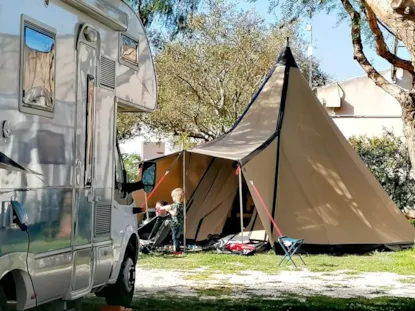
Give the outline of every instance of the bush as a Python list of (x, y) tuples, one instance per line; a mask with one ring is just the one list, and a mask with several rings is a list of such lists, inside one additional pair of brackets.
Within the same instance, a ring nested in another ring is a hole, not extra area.
[(415, 197), (413, 191), (415, 188), (415, 178), (411, 171), (411, 164), (408, 151), (403, 141), (391, 132), (384, 130), (382, 137), (355, 136), (349, 139), (350, 143), (377, 179), (384, 189), (395, 203), (401, 210), (407, 207), (413, 207), (415, 204)]

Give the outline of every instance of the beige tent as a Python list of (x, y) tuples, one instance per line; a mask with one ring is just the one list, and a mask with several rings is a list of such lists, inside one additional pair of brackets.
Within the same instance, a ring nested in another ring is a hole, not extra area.
[[(339, 247), (375, 248), (379, 246), (406, 247), (414, 243), (415, 231), (392, 201), (343, 136), (320, 103), (297, 67), (289, 47), (280, 55), (277, 63), (243, 114), (229, 132), (213, 141), (184, 152), (157, 159), (157, 181), (162, 178), (166, 171), (171, 171), (149, 200), (149, 205), (154, 206), (156, 200), (170, 198), (170, 191), (185, 184), (187, 213), (185, 234), (187, 239), (199, 241), (206, 240), (210, 234), (223, 234), (225, 229), (238, 231), (241, 225), (250, 237), (269, 239), (273, 244), (278, 236), (265, 209), (271, 214), (283, 235), (295, 238), (305, 238), (305, 245)], [(135, 192), (135, 199), (138, 204), (143, 203), (143, 193)], [(243, 177), (240, 181), (235, 171), (238, 164), (242, 167)]]

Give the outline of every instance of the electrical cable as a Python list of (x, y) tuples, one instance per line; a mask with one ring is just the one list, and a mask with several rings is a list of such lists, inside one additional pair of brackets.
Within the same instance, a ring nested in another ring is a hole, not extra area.
[(31, 274), (30, 275), (28, 260), (30, 249), (30, 245), (31, 243), (29, 231), (26, 229), (25, 231), (27, 235), (28, 245), (27, 249), (26, 262), (27, 270), (31, 283), (34, 293), (35, 303), (36, 308), (38, 304), (37, 297), (33, 281)]

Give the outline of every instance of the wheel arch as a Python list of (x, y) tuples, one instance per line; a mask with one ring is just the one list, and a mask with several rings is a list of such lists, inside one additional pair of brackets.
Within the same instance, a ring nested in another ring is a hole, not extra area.
[(126, 229), (120, 246), (118, 251), (119, 253), (116, 263), (113, 268), (110, 279), (108, 283), (111, 284), (115, 283), (117, 280), (124, 257), (130, 243), (136, 243), (134, 244), (130, 244), (134, 246), (135, 250), (135, 262), (137, 262), (139, 245), (139, 238), (137, 233), (133, 228), (133, 226), (129, 225)]
[(14, 270), (4, 273), (0, 280), (0, 285), (2, 286), (8, 300), (16, 300), (16, 309), (21, 310), (31, 308), (35, 306), (36, 304), (35, 292), (32, 283), (29, 273), (27, 271), (20, 269), (14, 269)]

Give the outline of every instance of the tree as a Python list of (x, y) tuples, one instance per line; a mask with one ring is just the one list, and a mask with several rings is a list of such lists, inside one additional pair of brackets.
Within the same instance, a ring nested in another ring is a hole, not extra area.
[(141, 160), (141, 158), (139, 154), (122, 154), (123, 161), (125, 169), (127, 173), (128, 179), (130, 181), (136, 181), (137, 179), (138, 169), (138, 165)]
[[(144, 26), (148, 28), (156, 23), (173, 36), (174, 36), (186, 29), (188, 24), (188, 19), (192, 16), (199, 6), (200, 0), (128, 0), (132, 6), (138, 13)], [(151, 35), (155, 36), (155, 40), (158, 40), (158, 34), (154, 34), (154, 30)]]
[(391, 132), (385, 130), (382, 137), (371, 137), (364, 136), (352, 137), (349, 139), (351, 144), (356, 151), (397, 206), (402, 210), (409, 207), (411, 208), (415, 206), (415, 196), (413, 192), (415, 185), (415, 179), (411, 171), (411, 164), (408, 150), (402, 140)]
[[(280, 51), (286, 45), (286, 37), (292, 38), (290, 44), (301, 68), (308, 68), (308, 62), (302, 51), (306, 50), (304, 43), (300, 38), (295, 24), (280, 28), (279, 25), (267, 26), (264, 21), (253, 12), (236, 11), (232, 4), (225, 4), (212, 1), (207, 4), (206, 12), (198, 14), (189, 20), (189, 35), (178, 38), (174, 41), (164, 45), (164, 49), (156, 57), (156, 67), (159, 83), (159, 107), (153, 114), (143, 114), (138, 116), (137, 124), (145, 125), (147, 129), (153, 133), (171, 134), (178, 139), (182, 137), (204, 141), (212, 140), (222, 134), (234, 124), (262, 82), (275, 61)], [(318, 63), (314, 61), (315, 70), (314, 81), (315, 85), (320, 85), (328, 79), (327, 75), (318, 69)]]
[[(289, 0), (269, 0), (272, 8), (278, 6), (282, 8), (284, 17), (288, 18), (295, 18), (302, 15), (324, 10), (329, 13), (338, 10), (340, 16), (347, 17), (350, 22), (354, 57), (374, 83), (395, 98), (400, 104), (402, 108), (402, 116), (404, 127), (404, 133), (412, 165), (415, 168), (415, 40), (415, 0)], [(394, 66), (408, 71), (412, 76), (413, 81), (411, 90), (406, 90), (388, 81), (379, 73), (366, 56), (364, 51), (363, 40), (365, 34), (372, 39), (378, 55), (386, 60)], [(392, 36), (404, 44), (410, 55), (410, 60), (400, 58), (389, 48), (386, 38), (387, 34)]]

